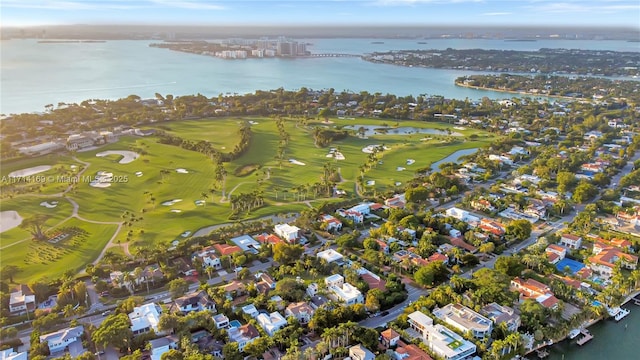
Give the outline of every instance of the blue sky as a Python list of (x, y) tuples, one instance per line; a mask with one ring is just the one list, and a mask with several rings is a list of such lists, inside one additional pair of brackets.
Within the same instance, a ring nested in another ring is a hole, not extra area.
[(144, 24), (233, 25), (250, 24), (263, 25), (408, 25), (464, 25), (585, 26), (589, 27), (618, 26), (640, 28), (640, 0), (634, 0), (558, 0), (337, 0), (297, 0), (289, 1), (269, 0), (257, 1), (233, 0), (72, 0), (0, 0), (0, 15), (3, 26), (21, 26), (67, 24)]

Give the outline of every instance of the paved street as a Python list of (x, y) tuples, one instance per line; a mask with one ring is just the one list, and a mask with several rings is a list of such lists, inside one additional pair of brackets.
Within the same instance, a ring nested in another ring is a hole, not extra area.
[(369, 318), (359, 322), (360, 325), (366, 327), (374, 328), (385, 325), (389, 322), (395, 320), (404, 310), (408, 305), (417, 300), (420, 296), (428, 294), (428, 291), (408, 284), (406, 284), (406, 288), (408, 292), (408, 296), (406, 300), (388, 310), (388, 315)]

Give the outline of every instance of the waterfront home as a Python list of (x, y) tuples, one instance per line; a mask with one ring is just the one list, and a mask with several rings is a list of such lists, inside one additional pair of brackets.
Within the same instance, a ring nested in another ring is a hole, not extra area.
[(555, 244), (549, 244), (545, 250), (548, 259), (551, 264), (555, 264), (562, 260), (566, 257), (566, 248), (559, 246)]
[(173, 349), (177, 349), (178, 347), (179, 338), (175, 335), (169, 335), (157, 339), (151, 340), (149, 342), (150, 351), (151, 355), (151, 360), (161, 360), (163, 354), (168, 352)]
[(336, 262), (338, 265), (342, 265), (343, 255), (332, 249), (327, 249), (327, 250), (319, 252), (316, 255), (318, 258), (323, 259), (328, 263)]
[(154, 303), (149, 303), (134, 308), (132, 312), (128, 314), (131, 324), (131, 329), (134, 335), (145, 333), (153, 330), (157, 335), (159, 332), (158, 325), (162, 309)]
[(15, 290), (10, 293), (9, 302), (9, 312), (13, 314), (19, 314), (28, 311), (33, 311), (36, 307), (36, 303), (35, 296), (27, 285), (23, 284), (18, 286)]
[(274, 226), (274, 232), (281, 238), (285, 241), (289, 243), (295, 243), (299, 237), (299, 233), (300, 229), (298, 227), (290, 225), (285, 223), (286, 224), (278, 224)]
[(260, 243), (248, 235), (242, 235), (237, 237), (231, 238), (230, 241), (236, 245), (244, 252), (248, 252), (254, 254), (258, 254), (258, 250), (260, 249)]
[(527, 299), (534, 299), (543, 306), (547, 308), (554, 308), (559, 301), (548, 286), (536, 280), (530, 278), (525, 281), (517, 277), (511, 281), (511, 289), (520, 292), (520, 301), (523, 301)]
[(504, 323), (507, 329), (511, 332), (516, 332), (521, 323), (521, 319), (519, 315), (515, 313), (514, 309), (509, 307), (500, 305), (494, 302), (486, 305), (479, 312), (493, 321), (497, 325)]
[(588, 258), (588, 267), (595, 272), (608, 277), (612, 275), (617, 263), (619, 263), (624, 269), (635, 270), (637, 267), (638, 261), (638, 257), (634, 255), (625, 253), (618, 248), (610, 247), (606, 247), (603, 249), (599, 249), (597, 253), (594, 246), (594, 253), (595, 255)]
[(330, 297), (333, 297), (336, 301), (340, 301), (346, 305), (351, 305), (364, 302), (364, 298), (361, 292), (354, 286), (350, 284), (345, 282), (343, 277), (339, 274), (335, 274), (330, 276), (325, 279), (325, 283), (327, 286), (330, 293)]
[(560, 241), (560, 245), (566, 246), (567, 247), (571, 249), (579, 249), (582, 243), (582, 238), (579, 236), (567, 233), (565, 233), (561, 235)]
[(299, 323), (304, 324), (308, 324), (312, 317), (315, 311), (308, 303), (304, 302), (293, 303), (289, 304), (285, 310), (285, 315), (288, 319), (288, 317), (294, 317)]
[(353, 360), (375, 360), (376, 356), (368, 349), (360, 344), (352, 346), (349, 349), (349, 357)]
[(261, 313), (256, 317), (256, 319), (259, 325), (264, 329), (267, 334), (272, 338), (275, 332), (287, 326), (287, 320), (278, 312), (273, 312), (269, 314)]
[[(39, 336), (40, 343), (46, 343), (51, 354), (73, 348), (83, 348), (81, 338), (84, 332), (83, 326), (75, 326), (77, 327), (65, 328), (52, 333)], [(82, 352), (75, 351), (76, 355), (78, 355)]]
[(406, 330), (410, 334), (420, 338), (425, 345), (436, 355), (446, 360), (460, 360), (473, 355), (476, 351), (476, 345), (471, 342), (466, 340), (455, 332), (439, 324), (434, 325), (432, 318), (419, 311), (416, 311), (408, 315), (408, 321), (410, 328)]
[(202, 290), (202, 291), (191, 293), (176, 299), (172, 307), (183, 313), (188, 313), (194, 311), (201, 311), (205, 310), (216, 311), (216, 309), (214, 301), (210, 299), (206, 291)]
[(385, 348), (393, 347), (397, 346), (399, 339), (400, 341), (400, 336), (396, 331), (391, 328), (387, 328), (387, 329), (381, 332), (381, 336), (380, 337), (382, 344)]
[(433, 315), (448, 324), (463, 332), (469, 332), (476, 338), (481, 339), (490, 336), (492, 329), (492, 321), (467, 307), (460, 304), (449, 304), (441, 308), (437, 308), (433, 310)]
[(241, 352), (243, 351), (245, 346), (260, 337), (258, 330), (251, 324), (247, 324), (239, 327), (233, 327), (227, 330), (227, 334), (229, 338), (229, 342), (236, 342), (238, 345), (238, 351)]
[(211, 246), (204, 248), (200, 251), (192, 255), (192, 260), (199, 259), (204, 267), (212, 267), (215, 269), (221, 269), (222, 267), (220, 260), (215, 254), (215, 249)]

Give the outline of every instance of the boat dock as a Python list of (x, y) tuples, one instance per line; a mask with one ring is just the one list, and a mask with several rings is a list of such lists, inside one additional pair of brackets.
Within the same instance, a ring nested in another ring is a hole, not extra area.
[(631, 298), (631, 302), (632, 300), (634, 304), (640, 306), (640, 295), (636, 295), (635, 297)]
[(630, 311), (630, 310), (622, 308), (621, 308), (619, 312), (614, 316), (614, 318), (616, 321), (620, 321), (621, 320), (628, 315), (629, 315)]
[(580, 332), (580, 334), (584, 335), (582, 337), (578, 339), (576, 343), (580, 346), (584, 345), (584, 344), (593, 339), (593, 335), (587, 330), (585, 329)]
[(543, 359), (549, 356), (549, 352), (545, 349), (538, 349), (540, 350), (536, 350), (537, 357), (541, 359)]

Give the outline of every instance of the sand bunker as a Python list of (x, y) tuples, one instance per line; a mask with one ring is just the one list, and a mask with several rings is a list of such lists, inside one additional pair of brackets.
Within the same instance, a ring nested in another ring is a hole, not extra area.
[(161, 203), (161, 205), (166, 206), (171, 206), (177, 203), (182, 201), (182, 199), (175, 199)]
[(376, 148), (378, 152), (386, 150), (389, 150), (389, 147), (376, 144), (372, 144), (374, 145), (369, 145), (363, 148), (362, 151), (362, 152), (367, 153), (373, 153)]
[(144, 174), (140, 171), (136, 172), (135, 171), (135, 175), (138, 177), (140, 177)]
[(41, 206), (48, 208), (53, 208), (57, 207), (58, 202), (56, 201), (52, 201), (51, 203), (44, 201), (46, 202), (41, 202), (40, 205)]
[(254, 121), (249, 121), (249, 124), (254, 125), (260, 124), (258, 122)]
[(302, 166), (306, 165), (306, 164), (295, 159), (289, 159), (289, 162), (296, 165), (300, 165)]
[(399, 186), (403, 184), (400, 182), (395, 182), (395, 186)]
[(186, 237), (190, 236), (192, 232), (190, 231), (186, 231), (182, 233), (181, 236), (186, 238)]
[(330, 153), (325, 156), (328, 158), (333, 158), (337, 160), (345, 160), (345, 159), (344, 155), (340, 152), (333, 148), (331, 148), (329, 152)]
[(92, 181), (91, 181), (89, 185), (96, 188), (103, 188), (110, 187), (113, 177), (113, 173), (102, 171), (98, 171), (96, 175), (96, 178)]
[(397, 167), (397, 171), (403, 171), (407, 169), (403, 167)]
[(455, 126), (454, 129), (459, 130), (466, 130), (466, 129), (465, 127)]
[(17, 211), (4, 211), (0, 212), (0, 233), (4, 232), (19, 226), (23, 219)]
[(189, 172), (189, 171), (183, 168), (179, 168), (175, 170), (177, 171), (175, 172), (183, 174), (188, 174)]
[(194, 202), (196, 206), (201, 206), (205, 205), (205, 201), (203, 200), (195, 200), (195, 202)]
[(12, 178), (25, 177), (37, 174), (46, 171), (50, 170), (53, 166), (45, 165), (40, 165), (42, 166), (38, 166), (14, 171), (8, 174), (8, 177)]
[(123, 150), (119, 151), (113, 151), (109, 150), (111, 151), (104, 151), (96, 154), (97, 157), (103, 157), (111, 155), (118, 155), (122, 156), (122, 157), (119, 162), (121, 164), (125, 164), (130, 163), (137, 159), (140, 156), (136, 152)]
[(181, 213), (182, 211), (183, 210), (175, 209), (171, 209), (170, 212), (175, 213)]
[(367, 185), (371, 186), (375, 185), (375, 180), (369, 180), (368, 182), (367, 180)]
[(411, 165), (415, 163), (415, 160), (413, 159), (407, 159), (406, 162), (407, 165)]

